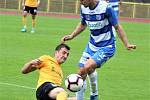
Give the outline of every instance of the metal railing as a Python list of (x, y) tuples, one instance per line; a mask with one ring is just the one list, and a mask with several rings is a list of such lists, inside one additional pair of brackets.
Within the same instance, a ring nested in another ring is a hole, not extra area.
[[(41, 3), (39, 7), (38, 8), (39, 11), (47, 12), (47, 13), (51, 12), (62, 13), (66, 13), (79, 14), (80, 12), (80, 5), (79, 0), (41, 0)], [(126, 2), (122, 2), (121, 8), (122, 12), (120, 15), (120, 17), (139, 18), (150, 18), (150, 3), (140, 3)], [(20, 11), (22, 10), (21, 0), (0, 0), (0, 10), (3, 9), (14, 9)]]

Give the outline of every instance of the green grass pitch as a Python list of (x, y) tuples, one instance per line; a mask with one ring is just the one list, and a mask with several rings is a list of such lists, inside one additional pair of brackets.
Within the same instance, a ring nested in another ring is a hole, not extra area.
[[(31, 17), (28, 17), (28, 33), (21, 33), (20, 31), (22, 27), (22, 22), (21, 24), (22, 17), (13, 15), (0, 15), (0, 100), (35, 100), (35, 88), (37, 83), (38, 73), (37, 71), (26, 75), (21, 74), (21, 68), (26, 62), (36, 58), (44, 54), (48, 54), (53, 55), (54, 49), (56, 45), (60, 43), (60, 39), (63, 35), (68, 34), (73, 31), (80, 19), (75, 19), (44, 17), (38, 16), (37, 19), (36, 33), (30, 33), (31, 27)], [(121, 23), (126, 32), (130, 42), (137, 44), (137, 49), (133, 51), (127, 51), (120, 40), (119, 40), (117, 36), (117, 50), (115, 56), (110, 60), (101, 67), (103, 68), (97, 69), (99, 75), (99, 88), (100, 100), (150, 100), (150, 55), (150, 24), (146, 23), (139, 23), (131, 22), (129, 23), (125, 22)], [(70, 45), (71, 49), (70, 55), (66, 63), (62, 65), (64, 73), (64, 78), (69, 74), (74, 73), (78, 71), (77, 63), (88, 40), (89, 34), (88, 30), (87, 30), (71, 41), (67, 42), (68, 45)], [(89, 100), (89, 87), (88, 85), (85, 95), (85, 100)], [(72, 95), (75, 93), (68, 92)]]

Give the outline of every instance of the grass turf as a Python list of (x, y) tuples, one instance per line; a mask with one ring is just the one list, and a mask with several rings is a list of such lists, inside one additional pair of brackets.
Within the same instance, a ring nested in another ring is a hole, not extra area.
[[(64, 34), (68, 34), (73, 31), (73, 30), (79, 21), (79, 19), (51, 18), (53, 17), (42, 17), (38, 16), (37, 19), (36, 33), (30, 33), (31, 25), (31, 17), (28, 17), (28, 33), (21, 33), (20, 31), (22, 27), (22, 22), (21, 24), (22, 17), (13, 15), (0, 15), (0, 100), (35, 100), (35, 89), (38, 77), (38, 72), (36, 71), (32, 73), (25, 75), (21, 74), (20, 70), (25, 63), (40, 56), (44, 54), (48, 54), (53, 55), (54, 49), (56, 45), (60, 43), (60, 39)], [(150, 25), (147, 23), (132, 23), (122, 22), (123, 27), (127, 33), (129, 40), (137, 45), (137, 50), (131, 51), (126, 50), (123, 45), (117, 37), (117, 48), (116, 55), (99, 69), (97, 69), (99, 76), (99, 88), (100, 100), (149, 100), (150, 96), (149, 94), (150, 92), (150, 67), (149, 59), (150, 55), (150, 41), (149, 43), (150, 37), (149, 35), (150, 31)], [(87, 30), (71, 41), (67, 42), (68, 45), (70, 45), (71, 49), (70, 55), (67, 62), (62, 65), (64, 72), (64, 78), (69, 74), (74, 73), (78, 71), (78, 67), (76, 67), (79, 59), (89, 38), (89, 34), (88, 30)], [(85, 95), (85, 100), (88, 100), (89, 96), (89, 87), (88, 85)], [(68, 92), (72, 95), (75, 93)]]

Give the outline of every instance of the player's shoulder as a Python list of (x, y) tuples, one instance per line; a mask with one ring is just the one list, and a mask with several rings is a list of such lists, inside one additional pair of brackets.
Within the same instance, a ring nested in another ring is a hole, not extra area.
[(110, 4), (105, 1), (99, 1), (98, 9), (99, 7), (100, 9), (100, 11), (105, 13), (107, 8), (108, 8), (109, 5)]
[(43, 60), (41, 61), (46, 60), (50, 60), (55, 59), (49, 55), (43, 55), (39, 57), (39, 60)]
[(99, 1), (98, 7), (102, 9), (102, 8), (106, 8), (109, 4), (108, 2), (104, 1)]

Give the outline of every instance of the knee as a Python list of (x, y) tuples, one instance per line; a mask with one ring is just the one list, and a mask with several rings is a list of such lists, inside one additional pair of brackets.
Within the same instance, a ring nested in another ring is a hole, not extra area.
[(64, 95), (64, 97), (67, 97), (68, 95), (66, 91), (62, 88), (60, 87), (56, 87), (58, 88), (55, 88), (48, 93), (48, 96), (52, 98), (52, 99), (56, 99), (58, 95), (62, 95), (60, 96)]

